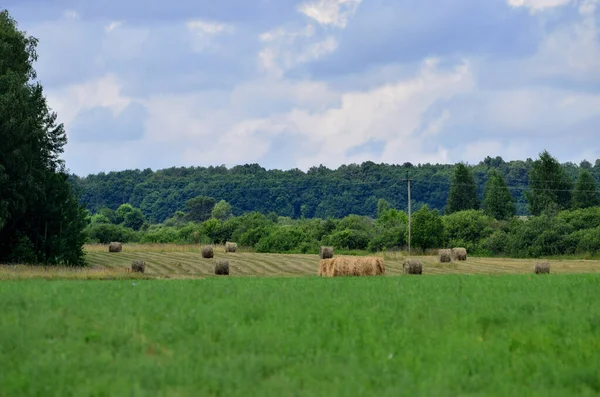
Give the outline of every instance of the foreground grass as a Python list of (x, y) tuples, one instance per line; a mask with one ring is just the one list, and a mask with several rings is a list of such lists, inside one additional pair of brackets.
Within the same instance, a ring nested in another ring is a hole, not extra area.
[(598, 299), (599, 275), (538, 276), (469, 276), (449, 275), (429, 277), (316, 278), (226, 278), (199, 280), (60, 281), (33, 280), (0, 282), (0, 299), (4, 305), (0, 317), (0, 394), (27, 396), (203, 396), (210, 395), (233, 396), (394, 396), (505, 395), (531, 396), (599, 395), (600, 391), (600, 303)]

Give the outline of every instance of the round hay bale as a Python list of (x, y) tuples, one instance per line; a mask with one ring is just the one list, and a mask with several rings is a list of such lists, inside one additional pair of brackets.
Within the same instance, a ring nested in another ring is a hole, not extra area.
[(225, 247), (225, 252), (228, 253), (235, 253), (237, 250), (237, 243), (231, 242), (226, 242)]
[(452, 249), (452, 256), (454, 260), (462, 261), (466, 261), (467, 259), (467, 251), (466, 249), (461, 247), (457, 247)]
[(109, 245), (109, 252), (121, 252), (122, 250), (122, 244), (119, 242), (111, 242)]
[(205, 258), (213, 258), (214, 256), (214, 250), (212, 246), (204, 246), (201, 251), (202, 253), (202, 257)]
[(142, 260), (133, 260), (131, 266), (131, 271), (134, 272), (144, 273), (145, 271), (145, 262)]
[(403, 273), (406, 274), (416, 274), (421, 275), (422, 273), (422, 265), (420, 261), (414, 259), (410, 259), (403, 262)]
[(383, 258), (377, 257), (365, 257), (339, 256), (335, 258), (323, 259), (320, 261), (318, 274), (321, 276), (331, 277), (350, 276), (376, 276), (385, 275), (386, 270)]
[(550, 272), (550, 263), (547, 261), (543, 261), (545, 262), (539, 262), (535, 264), (534, 269), (535, 274), (549, 274)]
[(215, 274), (218, 275), (229, 275), (229, 261), (225, 260), (216, 260), (215, 263)]
[(328, 259), (333, 258), (334, 254), (334, 250), (333, 247), (329, 247), (321, 246), (320, 249), (320, 254), (319, 252), (320, 259)]
[(452, 251), (449, 249), (440, 249), (438, 253), (439, 261), (441, 263), (448, 263), (452, 261)]

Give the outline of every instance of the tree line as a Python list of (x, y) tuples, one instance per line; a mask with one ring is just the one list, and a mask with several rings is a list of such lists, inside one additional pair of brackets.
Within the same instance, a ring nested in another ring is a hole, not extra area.
[(375, 217), (378, 199), (385, 199), (395, 208), (407, 211), (407, 178), (412, 179), (411, 190), (412, 208), (417, 211), (423, 204), (444, 214), (451, 188), (462, 189), (467, 188), (451, 184), (456, 167), (466, 167), (476, 183), (468, 189), (475, 189), (478, 201), (483, 201), (485, 187), (490, 179), (502, 177), (513, 200), (516, 215), (536, 214), (543, 204), (531, 206), (526, 195), (529, 190), (548, 189), (559, 195), (558, 190), (570, 190), (584, 170), (588, 178), (597, 181), (600, 177), (600, 159), (593, 165), (588, 162), (559, 164), (562, 179), (549, 181), (529, 177), (545, 170), (534, 170), (535, 160), (505, 161), (499, 157), (487, 157), (477, 165), (425, 164), (414, 165), (409, 163), (400, 165), (378, 164), (372, 162), (344, 165), (334, 170), (323, 166), (313, 167), (305, 172), (297, 169), (287, 170), (268, 170), (256, 164), (241, 165), (230, 168), (223, 166), (170, 168), (154, 171), (149, 169), (102, 173), (81, 177), (71, 174), (70, 181), (79, 195), (81, 203), (94, 213), (104, 208), (115, 210), (122, 204), (128, 203), (141, 210), (150, 223), (161, 223), (178, 211), (185, 211), (186, 203), (191, 199), (204, 196), (227, 201), (232, 207), (233, 214), (237, 216), (247, 212), (274, 213), (295, 219), (306, 218), (342, 218), (351, 214)]

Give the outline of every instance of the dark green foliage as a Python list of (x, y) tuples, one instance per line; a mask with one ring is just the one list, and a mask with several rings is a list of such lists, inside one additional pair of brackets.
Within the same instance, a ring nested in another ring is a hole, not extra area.
[(465, 247), (468, 252), (475, 251), (478, 243), (492, 234), (494, 231), (492, 227), (494, 221), (495, 220), (483, 214), (481, 211), (471, 210), (454, 213), (443, 217), (443, 221), (447, 247)]
[(211, 197), (201, 196), (188, 200), (186, 203), (186, 219), (189, 221), (198, 222), (202, 222), (210, 218), (212, 214), (213, 209), (216, 203), (215, 199)]
[(36, 76), (32, 63), (37, 60), (36, 46), (38, 40), (18, 30), (15, 22), (6, 11), (0, 11), (0, 180), (2, 187), (0, 191), (0, 262), (15, 262), (78, 265), (84, 264), (83, 243), (85, 239), (83, 229), (87, 223), (85, 211), (80, 207), (64, 169), (64, 163), (59, 158), (67, 141), (63, 125), (56, 123), (57, 115), (48, 108), (41, 83), (33, 81)]
[(479, 201), (477, 195), (477, 185), (473, 176), (469, 169), (462, 163), (458, 163), (455, 168), (445, 210), (446, 215), (456, 212), (473, 209), (479, 209)]
[(533, 166), (529, 176), (530, 182), (529, 189), (526, 193), (530, 213), (534, 215), (539, 215), (544, 211), (552, 204), (556, 205), (560, 210), (569, 208), (571, 203), (571, 195), (572, 183), (565, 171), (561, 166), (559, 162), (546, 151), (540, 154), (539, 159), (533, 162)]
[(229, 219), (232, 215), (232, 209), (231, 205), (224, 200), (220, 200), (219, 202), (215, 204), (211, 212), (212, 217), (223, 221)]
[(294, 227), (283, 227), (274, 229), (267, 235), (261, 238), (256, 245), (256, 252), (266, 253), (270, 252), (275, 253), (285, 253), (294, 251), (297, 247), (303, 243), (308, 243), (309, 241), (308, 236), (298, 228)]
[(501, 174), (494, 170), (492, 170), (488, 181), (485, 188), (484, 199), (484, 210), (487, 215), (495, 219), (502, 220), (507, 220), (516, 214), (516, 208), (514, 198), (510, 192)]
[(598, 187), (595, 179), (587, 169), (581, 169), (578, 179), (575, 185), (575, 189), (573, 195), (573, 208), (577, 209), (580, 208), (587, 208), (600, 205), (600, 199), (598, 195)]
[[(133, 230), (119, 225), (100, 223), (102, 224), (93, 224), (88, 226), (86, 230), (89, 242), (107, 244), (113, 241), (118, 241), (124, 243), (134, 242), (137, 240), (137, 236)], [(155, 243), (162, 242), (166, 243), (171, 242), (169, 238), (162, 241), (152, 241), (151, 239), (144, 242), (151, 242)]]
[(444, 238), (444, 227), (441, 216), (438, 210), (430, 210), (427, 205), (426, 205), (413, 214), (412, 219), (412, 245), (420, 248), (424, 250), (431, 248), (438, 248), (442, 245)]

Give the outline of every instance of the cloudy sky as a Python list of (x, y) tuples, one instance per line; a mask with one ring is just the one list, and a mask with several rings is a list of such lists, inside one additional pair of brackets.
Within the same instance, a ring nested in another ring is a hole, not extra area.
[(600, 0), (94, 0), (4, 0), (3, 5), (19, 23), (19, 28), (39, 39), (39, 60), (36, 67), (50, 104), (66, 127), (69, 140), (64, 158), (70, 171), (81, 175), (112, 170), (258, 163), (267, 168), (308, 168), (322, 164), (329, 167), (366, 161), (393, 163), (479, 162), (487, 155), (513, 159), (534, 158), (545, 148), (562, 161), (596, 160), (600, 155)]

